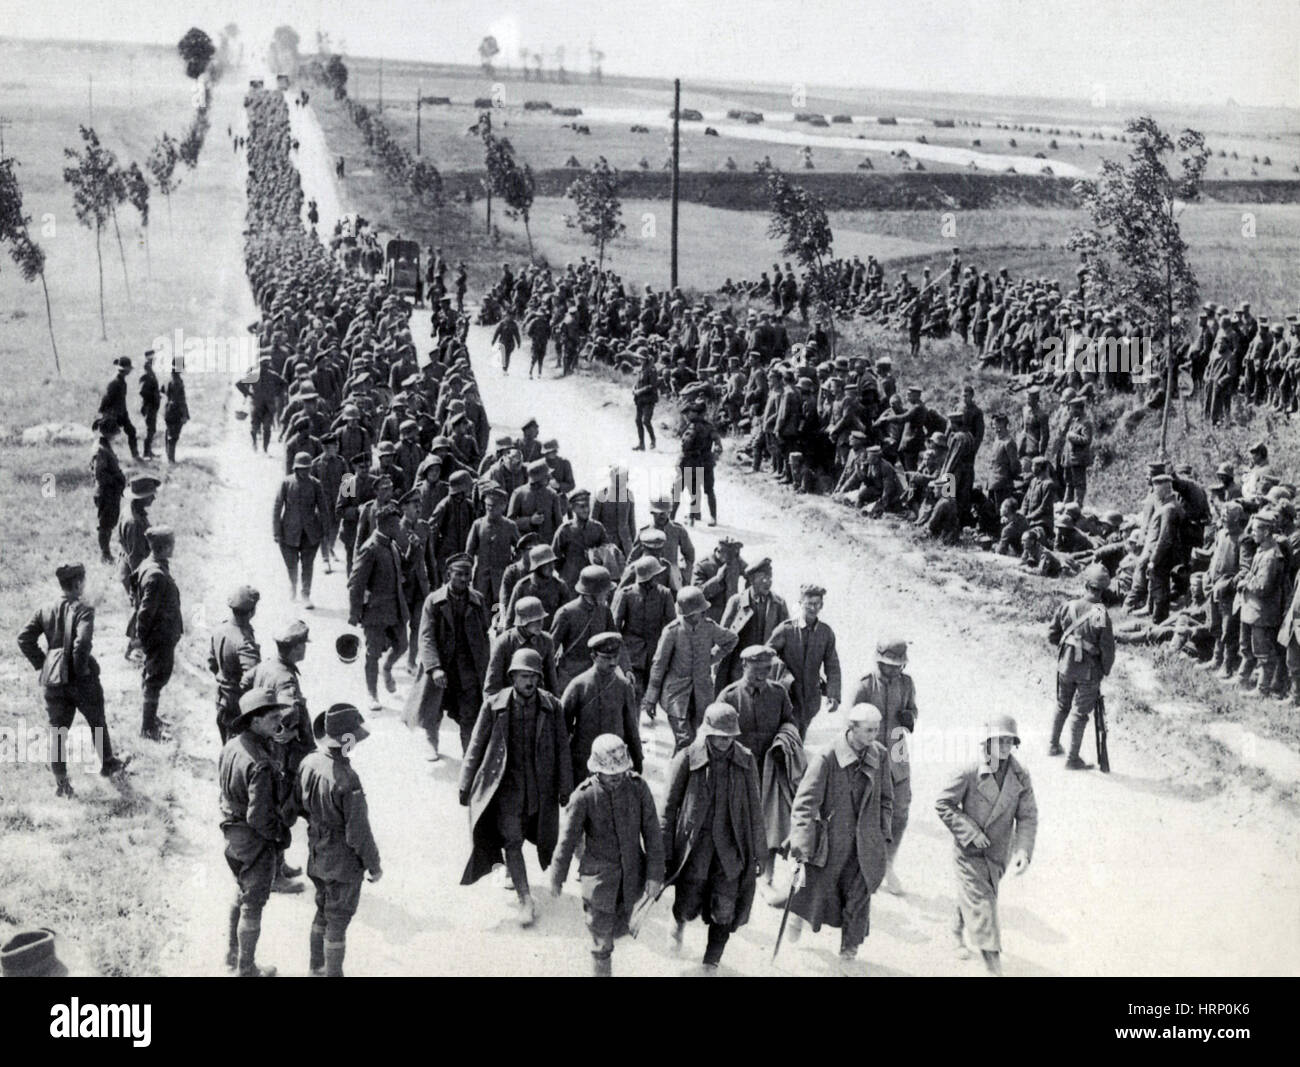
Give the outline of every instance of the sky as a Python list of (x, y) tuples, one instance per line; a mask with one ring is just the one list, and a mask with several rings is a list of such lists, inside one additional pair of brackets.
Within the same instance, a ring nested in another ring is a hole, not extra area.
[(1089, 99), (1101, 91), (1108, 99), (1222, 105), (1230, 98), (1243, 105), (1300, 107), (1300, 0), (1252, 0), (1239, 5), (1216, 0), (687, 0), (513, 0), (10, 0), (0, 0), (0, 36), (71, 38), (173, 43), (193, 24), (214, 36), (229, 21), (239, 25), (245, 39), (266, 40), (276, 24), (289, 23), (309, 45), (320, 28), (354, 55), (473, 64), (483, 35), (495, 34), (506, 57), (517, 64), (520, 46), (549, 54), (562, 45), (569, 70), (585, 71), (591, 45), (603, 52), (605, 73), (721, 80)]

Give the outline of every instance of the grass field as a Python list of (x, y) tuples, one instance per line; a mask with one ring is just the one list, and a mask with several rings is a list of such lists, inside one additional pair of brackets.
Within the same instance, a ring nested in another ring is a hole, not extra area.
[[(196, 770), (171, 747), (139, 740), (139, 674), (123, 660), (128, 605), (114, 568), (98, 564), (88, 444), (22, 446), (12, 434), (41, 423), (73, 423), (87, 430), (118, 353), (138, 358), (156, 337), (225, 337), (244, 330), (236, 315), (242, 293), (243, 194), (224, 126), (239, 102), (213, 109), (213, 126), (196, 170), (186, 172), (169, 220), (165, 205), (154, 204), (149, 257), (137, 238), (134, 211), (122, 220), (133, 302), (128, 304), (111, 230), (104, 244), (108, 342), (100, 340), (94, 241), (74, 220), (61, 172), (61, 146), (78, 143), (77, 124), (86, 120), (87, 71), (94, 77), (96, 129), (121, 160), (141, 159), (163, 128), (179, 137), (192, 115), (187, 82), (174, 52), (0, 45), (0, 52), (5, 82), (5, 148), (19, 159), (27, 210), (37, 221), (52, 213), (55, 232), (38, 238), (44, 248), (64, 376), (54, 376), (39, 285), (24, 285), (6, 257), (0, 269), (0, 357), (7, 367), (0, 403), (0, 489), (9, 505), (0, 518), (4, 565), (0, 572), (0, 614), (5, 620), (10, 652), (1, 660), (0, 737), (12, 738), (45, 721), (34, 673), (12, 645), (13, 636), (37, 607), (59, 599), (53, 569), (61, 562), (80, 559), (88, 565), (87, 600), (96, 606), (96, 644), (115, 747), (136, 753), (129, 784), (117, 788), (97, 776), (97, 763), (72, 768), (76, 801), (55, 800), (51, 774), (38, 752), (29, 763), (10, 742), (0, 773), (0, 925), (53, 926), (89, 970), (105, 974), (153, 974), (164, 949), (176, 949), (176, 909), (163, 872), (187, 847), (177, 827)], [(230, 385), (229, 377), (191, 372), (185, 376), (192, 420), (180, 442), (181, 464), (167, 470), (151, 519), (175, 527), (178, 545), (173, 571), (181, 587), (188, 631), (178, 651), (177, 673), (163, 695), (164, 712), (177, 719), (199, 709), (206, 726), (211, 692), (189, 665), (206, 663), (205, 605), (213, 596), (198, 573), (210, 519), (204, 506), (215, 470), (201, 453), (214, 438)], [(133, 375), (129, 402), (138, 428), (138, 398)], [(129, 477), (133, 469), (122, 440), (118, 454)]]

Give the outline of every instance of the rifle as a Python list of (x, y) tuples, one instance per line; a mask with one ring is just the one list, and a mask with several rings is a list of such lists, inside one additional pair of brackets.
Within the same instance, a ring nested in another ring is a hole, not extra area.
[(805, 868), (803, 862), (797, 864), (792, 876), (790, 887), (784, 908), (772, 957), (773, 962), (776, 959), (787, 925), (793, 899), (795, 892), (805, 884)]
[(1110, 773), (1110, 768), (1107, 740), (1108, 732), (1105, 720), (1105, 698), (1099, 695), (1094, 715), (1096, 742), (1099, 769), (1104, 773)]

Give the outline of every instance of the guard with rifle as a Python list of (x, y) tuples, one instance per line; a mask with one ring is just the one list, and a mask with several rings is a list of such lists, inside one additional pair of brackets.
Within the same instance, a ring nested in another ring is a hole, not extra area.
[[(1104, 565), (1094, 562), (1083, 571), (1084, 596), (1063, 604), (1057, 609), (1049, 629), (1049, 638), (1058, 651), (1057, 678), (1057, 703), (1048, 755), (1055, 756), (1064, 753), (1059, 740), (1068, 717), (1070, 721), (1070, 749), (1066, 764), (1068, 770), (1088, 770), (1092, 765), (1081, 760), (1080, 750), (1089, 716), (1099, 707), (1101, 699), (1100, 682), (1111, 672), (1115, 657), (1115, 641), (1111, 620), (1103, 600), (1111, 579)], [(1099, 742), (1105, 736), (1099, 729)]]
[(804, 920), (816, 931), (824, 924), (841, 929), (840, 969), (851, 972), (859, 949), (869, 932), (870, 898), (884, 880), (892, 834), (894, 787), (888, 750), (877, 740), (882, 721), (882, 711), (871, 703), (857, 703), (849, 711), (847, 728), (830, 746), (812, 754), (793, 800), (789, 841), (791, 856), (800, 868), (792, 882), (789, 909), (795, 914), (788, 938), (793, 942), (799, 938)]

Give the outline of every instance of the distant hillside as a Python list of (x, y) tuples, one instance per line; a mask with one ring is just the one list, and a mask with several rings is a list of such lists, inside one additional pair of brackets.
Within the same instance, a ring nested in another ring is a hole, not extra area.
[[(899, 174), (816, 172), (797, 172), (794, 179), (825, 201), (832, 210), (966, 210), (1021, 206), (1044, 207), (1079, 207), (1073, 180), (1029, 175), (939, 172)], [(764, 180), (754, 172), (681, 172), (679, 191), (683, 201), (736, 210), (767, 210), (768, 198)], [(1233, 203), (1300, 203), (1300, 180), (1264, 182), (1208, 181), (1204, 187), (1208, 199)], [(626, 199), (669, 199), (672, 179), (667, 171), (627, 170), (620, 172), (620, 190)], [(563, 196), (579, 170), (548, 169), (535, 172), (538, 196)], [(454, 195), (469, 190), (479, 197), (484, 171), (444, 172), (445, 191)]]

